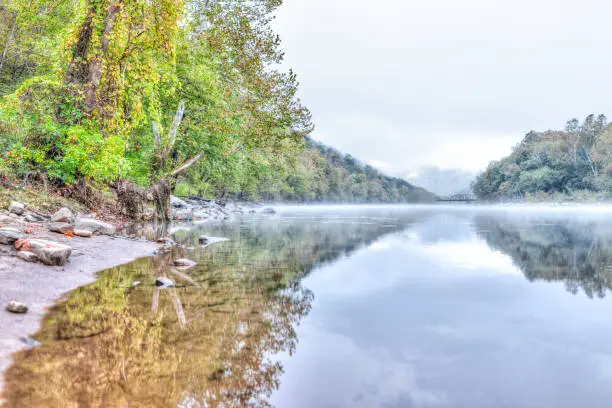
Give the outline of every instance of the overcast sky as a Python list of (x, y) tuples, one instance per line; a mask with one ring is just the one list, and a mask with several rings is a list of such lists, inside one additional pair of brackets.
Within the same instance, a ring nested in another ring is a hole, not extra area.
[(281, 36), (288, 66), (294, 68), (301, 83), (300, 97), (313, 112), (316, 126), (314, 137), (387, 171), (404, 173), (423, 166), (477, 170), (508, 153), (527, 131), (562, 128), (566, 120), (575, 116), (581, 118), (590, 113), (609, 113), (611, 101), (612, 57), (609, 50), (612, 45), (612, 2), (604, 0), (419, 0), (286, 0), (276, 16), (275, 29)]

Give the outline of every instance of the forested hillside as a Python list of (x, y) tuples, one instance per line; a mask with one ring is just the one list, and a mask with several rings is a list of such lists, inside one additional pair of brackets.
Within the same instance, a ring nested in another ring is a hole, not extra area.
[(520, 144), (515, 147), (510, 155), (499, 161), (492, 162), (484, 173), (479, 176), (473, 186), (474, 192), (482, 199), (556, 198), (560, 199), (569, 198), (581, 199), (590, 198), (608, 198), (612, 196), (612, 126), (607, 124), (605, 115), (590, 115), (581, 123), (575, 119), (568, 121), (564, 130), (551, 130), (543, 132), (529, 132)]

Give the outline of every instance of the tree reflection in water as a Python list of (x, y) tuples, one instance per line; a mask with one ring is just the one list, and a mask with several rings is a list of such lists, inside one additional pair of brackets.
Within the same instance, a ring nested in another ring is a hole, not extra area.
[(605, 219), (562, 219), (558, 218), (540, 219), (513, 216), (501, 217), (482, 217), (474, 218), (480, 236), (484, 238), (490, 247), (509, 255), (528, 280), (563, 281), (568, 291), (576, 295), (581, 289), (587, 296), (603, 298), (608, 290), (612, 289), (612, 222)]
[[(268, 406), (268, 397), (279, 385), (282, 366), (274, 358), (278, 352), (295, 352), (297, 340), (295, 328), (310, 310), (314, 294), (301, 285), (301, 278), (322, 263), (331, 262), (384, 235), (401, 229), (403, 222), (391, 227), (380, 222), (352, 222), (331, 224), (318, 222), (256, 223), (208, 225), (206, 232), (230, 238), (230, 241), (187, 252), (179, 250), (105, 271), (95, 283), (72, 292), (67, 299), (53, 308), (45, 318), (41, 330), (34, 336), (43, 346), (15, 354), (15, 362), (7, 371), (4, 398), (7, 405), (13, 407), (210, 407)], [(172, 273), (171, 260), (188, 255), (200, 265), (186, 272), (189, 280)], [(176, 239), (183, 244), (195, 246), (203, 228), (177, 232)], [(178, 284), (176, 288), (158, 289), (154, 286), (155, 276), (168, 275)], [(131, 286), (136, 281), (143, 282), (138, 286)]]

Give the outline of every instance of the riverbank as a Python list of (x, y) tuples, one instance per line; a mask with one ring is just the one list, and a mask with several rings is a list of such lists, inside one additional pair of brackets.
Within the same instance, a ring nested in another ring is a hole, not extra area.
[[(11, 354), (28, 346), (22, 339), (37, 331), (48, 308), (57, 302), (62, 296), (79, 287), (95, 281), (97, 272), (111, 267), (130, 262), (138, 258), (151, 255), (158, 245), (154, 243), (101, 235), (88, 238), (59, 236), (49, 232), (41, 232), (40, 238), (52, 239), (68, 245), (72, 248), (71, 261), (63, 266), (49, 266), (39, 263), (32, 263), (21, 260), (15, 256), (17, 251), (12, 246), (0, 245), (0, 301), (2, 308), (0, 312), (0, 371), (0, 390), (3, 389), (5, 371), (11, 363)], [(5, 310), (5, 306), (12, 300), (26, 304), (30, 310), (24, 314), (15, 314)]]
[[(3, 330), (0, 334), (0, 391), (4, 388), (6, 369), (10, 366), (13, 353), (33, 345), (28, 336), (39, 330), (43, 318), (49, 308), (75, 289), (95, 281), (100, 271), (158, 253), (160, 246), (172, 245), (167, 226), (155, 224), (137, 225), (125, 225), (116, 218), (106, 218), (110, 223), (96, 219), (94, 214), (83, 207), (73, 214), (70, 208), (64, 207), (57, 209), (58, 202), (41, 208), (36, 203), (9, 201), (0, 212), (0, 326)], [(171, 218), (178, 221), (225, 220), (237, 215), (260, 212), (273, 213), (271, 209), (257, 210), (230, 203), (194, 199), (184, 200), (172, 197)], [(15, 313), (9, 306), (14, 301), (27, 307), (27, 313)], [(70, 207), (74, 209), (76, 203), (70, 203)]]

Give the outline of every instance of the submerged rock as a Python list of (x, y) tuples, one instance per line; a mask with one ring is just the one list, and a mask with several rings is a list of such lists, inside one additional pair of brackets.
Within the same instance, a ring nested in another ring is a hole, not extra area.
[(19, 229), (10, 227), (0, 228), (0, 244), (8, 245), (12, 245), (16, 241), (22, 238), (23, 236), (22, 232)]
[(174, 282), (171, 280), (165, 277), (157, 277), (156, 280), (155, 284), (157, 287), (162, 289), (174, 286)]
[(197, 265), (197, 262), (187, 259), (178, 259), (174, 261), (174, 265), (180, 268), (181, 269), (187, 269), (193, 267)]
[(25, 336), (20, 338), (20, 340), (27, 345), (31, 347), (37, 347), (41, 346), (41, 343), (29, 337)]
[(172, 208), (187, 208), (189, 205), (183, 200), (177, 197), (172, 195), (170, 198)]
[(68, 223), (64, 222), (53, 222), (48, 225), (48, 229), (53, 232), (64, 234), (69, 233), (73, 233), (74, 231), (74, 226)]
[(75, 228), (80, 229), (91, 231), (93, 233), (98, 233), (104, 235), (115, 235), (116, 231), (115, 227), (107, 223), (91, 218), (80, 218), (75, 220)]
[(20, 251), (16, 254), (17, 258), (21, 259), (27, 262), (31, 262), (35, 263), (39, 261), (39, 260), (38, 256), (34, 253), (29, 251)]
[(55, 242), (35, 239), (29, 240), (30, 251), (37, 255), (40, 261), (48, 265), (52, 265), (61, 266), (67, 263), (72, 251), (71, 247), (67, 245), (61, 244)]
[(25, 304), (17, 301), (10, 301), (6, 307), (6, 310), (12, 313), (22, 314), (27, 312), (29, 307)]
[(73, 213), (67, 208), (64, 207), (59, 210), (51, 217), (51, 221), (54, 222), (61, 222), (68, 223), (72, 222), (72, 221), (74, 217)]
[(22, 215), (25, 211), (25, 205), (22, 203), (16, 201), (12, 201), (9, 205), (8, 209), (10, 213), (12, 213), (18, 215)]

